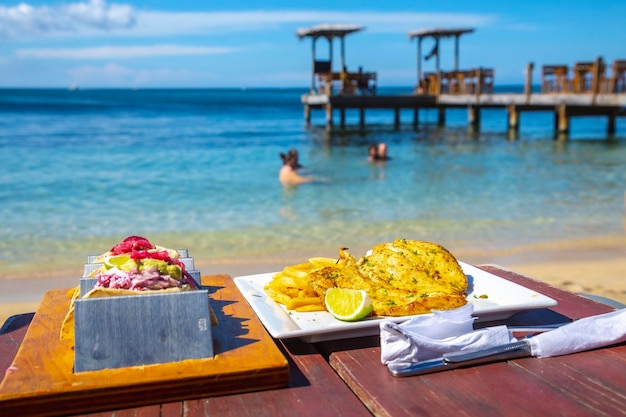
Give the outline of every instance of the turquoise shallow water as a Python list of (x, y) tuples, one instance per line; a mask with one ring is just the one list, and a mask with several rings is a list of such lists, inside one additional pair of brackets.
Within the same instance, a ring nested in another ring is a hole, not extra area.
[[(49, 268), (56, 271), (79, 270), (87, 255), (103, 251), (129, 234), (139, 234), (165, 246), (188, 248), (193, 256), (209, 263), (245, 258), (259, 260), (296, 258), (300, 256), (334, 255), (340, 246), (354, 248), (357, 253), (377, 243), (399, 237), (429, 240), (465, 250), (496, 251), (560, 240), (568, 240), (623, 233), (626, 148), (626, 123), (619, 119), (616, 138), (606, 139), (606, 122), (601, 118), (574, 119), (570, 141), (553, 141), (552, 114), (524, 113), (518, 140), (507, 140), (505, 111), (484, 111), (480, 135), (467, 133), (465, 110), (449, 111), (445, 128), (435, 127), (436, 112), (422, 111), (420, 129), (414, 130), (410, 124), (394, 129), (390, 112), (368, 112), (368, 127), (363, 131), (352, 127), (330, 134), (325, 131), (321, 112), (314, 117), (314, 127), (305, 127), (299, 90), (84, 90), (1, 90), (0, 98), (0, 279)], [(297, 147), (304, 166), (326, 182), (285, 189), (278, 183), (279, 153)], [(367, 143), (387, 141), (392, 159), (381, 166), (366, 163)], [(349, 121), (356, 121), (357, 114), (347, 113)]]

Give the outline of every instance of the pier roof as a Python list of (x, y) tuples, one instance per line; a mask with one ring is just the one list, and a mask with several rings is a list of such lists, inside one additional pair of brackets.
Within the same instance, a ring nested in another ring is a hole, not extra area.
[(466, 33), (470, 33), (474, 32), (474, 28), (456, 28), (452, 29), (440, 28), (436, 28), (432, 29), (422, 29), (414, 31), (409, 32), (409, 39), (418, 38), (433, 37), (438, 38), (442, 38), (455, 36), (459, 36)]
[(474, 28), (435, 28), (431, 29), (421, 29), (416, 31), (412, 31), (408, 33), (410, 40), (417, 39), (418, 57), (417, 65), (418, 85), (422, 76), (421, 66), (422, 54), (421, 45), (424, 38), (432, 37), (435, 43), (433, 48), (429, 54), (425, 57), (426, 61), (434, 56), (436, 59), (436, 70), (440, 71), (440, 59), (439, 40), (445, 38), (454, 37), (455, 44), (454, 61), (454, 69), (455, 71), (459, 69), (459, 39), (461, 35), (474, 32)]
[(323, 24), (308, 28), (298, 29), (297, 34), (300, 39), (307, 37), (317, 38), (320, 37), (325, 37), (331, 39), (337, 37), (342, 38), (348, 34), (360, 31), (364, 29), (364, 26), (343, 24)]
[[(333, 73), (333, 47), (334, 39), (339, 39), (341, 51), (341, 65), (342, 71), (346, 71), (345, 56), (345, 39), (346, 35), (356, 32), (362, 31), (364, 27), (359, 25), (343, 24), (322, 24), (308, 28), (304, 28), (298, 29), (296, 33), (300, 40), (306, 37), (312, 38), (312, 66), (313, 70), (311, 76), (311, 89), (315, 91), (315, 75), (318, 73)], [(328, 42), (328, 60), (320, 61), (316, 60), (316, 43), (321, 38), (325, 38)]]

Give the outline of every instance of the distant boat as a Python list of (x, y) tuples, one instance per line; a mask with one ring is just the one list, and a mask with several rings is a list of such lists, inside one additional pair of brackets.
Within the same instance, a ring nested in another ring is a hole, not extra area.
[(70, 91), (74, 91), (79, 90), (79, 88), (78, 84), (74, 83), (72, 84), (68, 87), (69, 92)]

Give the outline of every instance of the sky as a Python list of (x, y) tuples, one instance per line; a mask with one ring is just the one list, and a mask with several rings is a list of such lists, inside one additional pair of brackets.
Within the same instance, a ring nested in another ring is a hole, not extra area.
[[(417, 75), (417, 41), (408, 37), (410, 31), (435, 28), (474, 28), (474, 32), (460, 38), (460, 68), (490, 67), (495, 69), (495, 85), (524, 84), (527, 63), (534, 62), (533, 80), (538, 84), (542, 65), (563, 64), (573, 66), (575, 62), (588, 61), (601, 57), (610, 65), (614, 59), (626, 59), (626, 0), (573, 1), (545, 0), (508, 1), (496, 0), (441, 0), (437, 1), (379, 0), (360, 1), (348, 0), (221, 1), (209, 0), (67, 0), (63, 1), (29, 0), (22, 2), (0, 1), (0, 88), (65, 88), (74, 85), (84, 88), (251, 88), (259, 87), (306, 88), (311, 84), (312, 50), (310, 38), (299, 39), (296, 30), (329, 23), (360, 25), (364, 29), (345, 38), (345, 56), (348, 69), (376, 72), (379, 87), (415, 86)], [(446, 39), (440, 43), (441, 70), (452, 70), (454, 65), (454, 40)], [(316, 46), (317, 59), (328, 59), (328, 43), (321, 39)], [(334, 70), (339, 70), (340, 47), (336, 40), (333, 47)], [(436, 62), (432, 59), (422, 62), (422, 71), (434, 70)], [(423, 55), (433, 47), (433, 39), (425, 39), (422, 44)]]

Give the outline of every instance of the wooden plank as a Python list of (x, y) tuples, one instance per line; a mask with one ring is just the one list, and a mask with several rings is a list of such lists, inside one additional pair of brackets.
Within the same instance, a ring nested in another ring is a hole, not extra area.
[(456, 415), (491, 415), (495, 416), (510, 415), (520, 416), (553, 415), (583, 416), (588, 415), (624, 416), (626, 401), (624, 373), (626, 347), (619, 347), (554, 358), (536, 359), (530, 358), (408, 378), (395, 378), (387, 374), (385, 367), (379, 364), (379, 349), (346, 351), (331, 356), (331, 364), (361, 398), (375, 415), (436, 415), (447, 416), (452, 408)]
[(370, 414), (367, 409), (349, 388), (338, 376), (319, 353), (314, 346), (294, 339), (282, 341), (280, 347), (289, 359), (290, 375), (289, 389), (272, 390), (208, 398), (186, 402), (184, 407), (188, 415), (198, 415), (228, 417), (314, 417), (329, 416), (358, 417)]
[(130, 407), (195, 398), (283, 387), (289, 383), (288, 362), (245, 301), (228, 275), (215, 275), (203, 278), (211, 299), (211, 304), (219, 324), (213, 329), (215, 357), (211, 359), (195, 359), (162, 364), (79, 373), (72, 373), (73, 356), (71, 343), (59, 341), (60, 326), (69, 306), (68, 290), (53, 290), (46, 293), (13, 363), (15, 370), (7, 375), (0, 386), (0, 415), (7, 415), (9, 411), (19, 409), (22, 414), (50, 415), (71, 414)]
[(584, 416), (593, 415), (621, 415), (617, 414), (603, 414), (602, 409), (577, 399), (575, 395), (594, 395), (610, 396), (612, 391), (599, 387), (595, 392), (585, 391), (570, 392), (568, 386), (563, 386), (564, 380), (557, 373), (552, 384), (524, 370), (521, 366), (528, 362), (534, 362), (537, 373), (550, 372), (549, 361), (529, 358), (413, 377), (397, 378), (391, 376), (380, 362), (380, 349), (376, 348), (344, 351), (331, 355), (330, 364), (361, 399), (374, 415), (399, 417), (420, 415), (437, 416), (449, 416), (452, 409), (455, 416), (501, 416), (506, 415), (525, 416), (550, 415)]
[(278, 347), (288, 359), (289, 363), (290, 380), (288, 388), (242, 393), (235, 395), (227, 395), (135, 408), (123, 409), (105, 413), (94, 414), (93, 416), (137, 417), (158, 415), (165, 417), (177, 417), (183, 415), (193, 416), (198, 415), (217, 415), (221, 417), (292, 417), (296, 415), (300, 417), (338, 416), (347, 417), (358, 417), (370, 414), (368, 410), (334, 371), (313, 345), (294, 339), (278, 342)]
[[(462, 416), (500, 416), (505, 415), (526, 416), (549, 415), (584, 416), (593, 415), (626, 415), (626, 377), (623, 372), (626, 361), (626, 345), (619, 346), (555, 358), (527, 358), (407, 378), (394, 378), (380, 362), (380, 343), (374, 338), (349, 341), (343, 346), (333, 342), (318, 344), (329, 356), (330, 364), (373, 413), (378, 416), (412, 416), (416, 415), (447, 416), (451, 414)], [(511, 320), (526, 324), (553, 323), (567, 317), (578, 318), (613, 310), (607, 306), (572, 294), (496, 266), (479, 266), (483, 269), (557, 299), (560, 304), (552, 310), (543, 309), (525, 312)], [(524, 319), (532, 320), (524, 323)]]
[(590, 410), (590, 414), (613, 416), (626, 415), (626, 375), (624, 371), (626, 367), (626, 345), (613, 347), (557, 357), (517, 362), (516, 365), (536, 378), (547, 384), (567, 397), (569, 401), (579, 405), (580, 409)]

